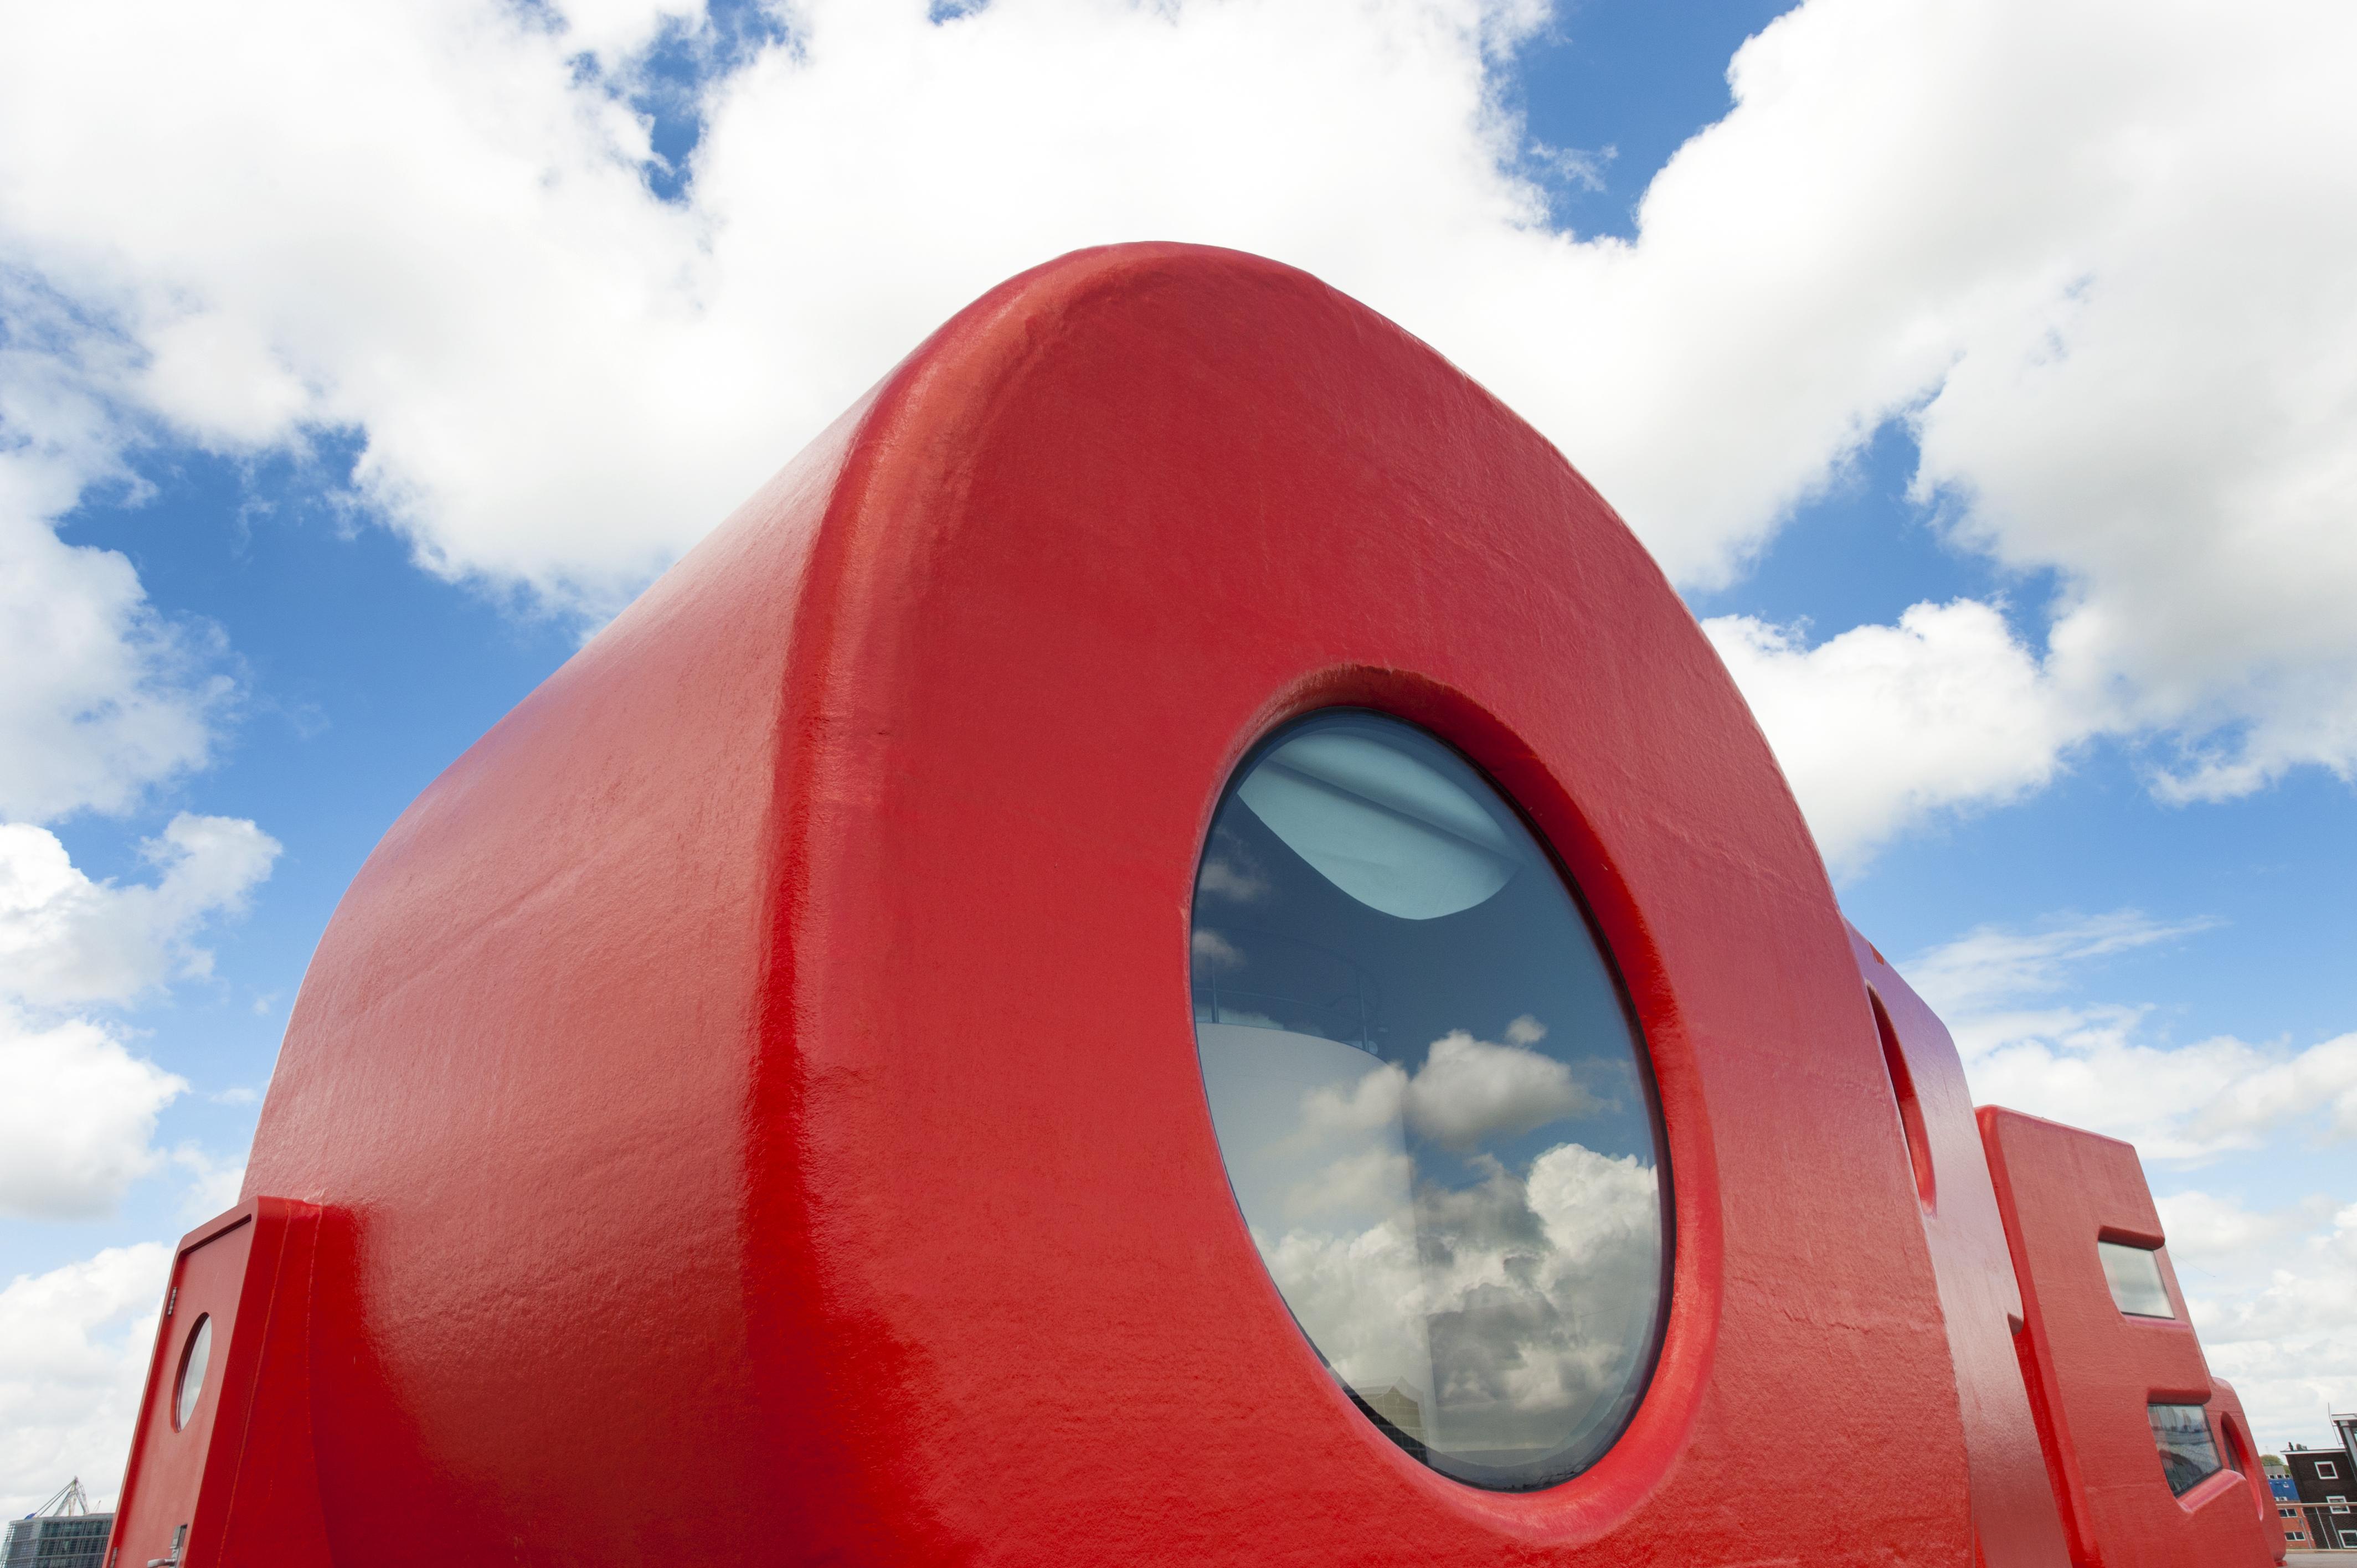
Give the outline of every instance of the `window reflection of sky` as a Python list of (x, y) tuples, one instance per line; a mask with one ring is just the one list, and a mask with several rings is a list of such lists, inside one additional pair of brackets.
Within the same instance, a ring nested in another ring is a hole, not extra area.
[(2154, 1403), (2148, 1405), (2148, 1417), (2165, 1477), (2173, 1495), (2181, 1496), (2222, 1467), (2203, 1406)]
[(1394, 721), (1340, 713), (1296, 727), (1258, 757), (1219, 811), (1196, 890), (1194, 1001), (1208, 1092), (1240, 1208), (1297, 1319), (1337, 1375), (1396, 1440), (1448, 1475), (1500, 1488), (1551, 1485), (1592, 1463), (1625, 1424), (1650, 1369), (1662, 1303), (1664, 1232), (1655, 1123), (1637, 1040), (1615, 982), (1552, 864), (1478, 775), (1434, 742)]

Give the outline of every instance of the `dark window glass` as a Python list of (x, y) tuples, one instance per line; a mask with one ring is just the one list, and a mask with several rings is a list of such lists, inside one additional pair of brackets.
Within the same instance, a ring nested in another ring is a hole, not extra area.
[(1235, 1195), (1259, 1251), (1302, 1330), (1361, 1409), (1405, 1449), (1451, 1477), (1502, 1490), (1549, 1487), (1592, 1465), (1625, 1427), (1651, 1376), (1666, 1295), (1666, 1188), (1649, 1063), (1614, 972), (1555, 865), (1492, 787), (1455, 753), (1410, 725), (1354, 709), (1320, 714), (1281, 732), (1248, 759), (1217, 811), (1197, 883), (1192, 938), (1195, 1025), (1211, 1109)]
[(2147, 1406), (2149, 1422), (2167, 1481), (2173, 1494), (2181, 1496), (2205, 1478), (2222, 1468), (2203, 1406), (2152, 1403)]
[(2122, 1314), (2174, 1319), (2175, 1315), (2158, 1269), (2157, 1251), (2123, 1243), (2098, 1241), (2097, 1250), (2113, 1298)]

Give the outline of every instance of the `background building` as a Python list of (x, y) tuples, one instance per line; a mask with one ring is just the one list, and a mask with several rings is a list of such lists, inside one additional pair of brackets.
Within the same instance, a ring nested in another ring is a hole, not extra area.
[[(2314, 1449), (2289, 1444), (2283, 1455), (2297, 1491), (2297, 1505), (2309, 1541), (2294, 1544), (2330, 1548), (2357, 1548), (2357, 1465), (2346, 1447)], [(2285, 1521), (2287, 1534), (2293, 1522)]]
[(8, 1523), (4, 1538), (0, 1536), (0, 1568), (102, 1568), (114, 1514), (90, 1512), (86, 1495), (76, 1477), (32, 1514)]

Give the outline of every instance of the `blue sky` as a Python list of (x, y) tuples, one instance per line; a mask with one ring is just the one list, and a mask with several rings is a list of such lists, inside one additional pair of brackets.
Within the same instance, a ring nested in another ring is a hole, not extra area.
[[(0, 924), (0, 981), (20, 1099), (54, 1085), (48, 1031), (87, 1026), (76, 1060), (161, 1102), (88, 1131), (89, 1179), (67, 1192), (0, 1173), (0, 1377), (81, 1412), (0, 1446), (0, 1504), (83, 1477), (111, 1492), (160, 1250), (231, 1190), (302, 969), (344, 886), (407, 800), (645, 582), (942, 317), (996, 278), (1081, 242), (1164, 236), (1239, 244), (1302, 263), (1403, 320), (1521, 408), (1630, 515), (1731, 660), (1827, 845), (1846, 909), (1955, 1025), (1979, 1095), (2138, 1139), (2217, 1368), (2240, 1382), (2264, 1444), (2327, 1440), (2326, 1408), (2357, 1406), (2357, 639), (2331, 610), (2357, 591), (2356, 334), (2342, 290), (2353, 114), (2307, 65), (2336, 22), (2323, 7), (2237, 33), (2220, 17), (2110, 48), (2091, 12), (1814, 1), (1748, 53), (1738, 113), (1729, 61), (1781, 6), (1449, 0), (1283, 9), (1199, 0), (1152, 14), (1062, 0), (910, 11), (888, 25), (834, 4), (709, 16), (659, 4), (470, 8), (354, 7), (347, 37), (288, 10), (147, 15), (127, 84), (40, 87), (1, 69), (0, 521), (0, 645), (25, 692), (0, 714), (0, 813), (27, 856), (51, 833), (82, 879), (81, 925)], [(169, 918), (116, 897), (166, 875), (147, 847), (184, 813), (242, 825)], [(0, 54), (65, 77), (124, 6), (0, 24)], [(93, 604), (88, 679), (39, 612)], [(112, 982), (63, 981), (73, 941), (135, 954)], [(74, 1343), (46, 1362), (5, 1341), (62, 1314)], [(91, 587), (97, 551), (126, 562), (147, 607)], [(2131, 132), (2171, 151), (2158, 175), (2115, 155)], [(300, 123), (335, 154), (316, 168), (283, 131)], [(610, 322), (538, 312), (622, 297)]]

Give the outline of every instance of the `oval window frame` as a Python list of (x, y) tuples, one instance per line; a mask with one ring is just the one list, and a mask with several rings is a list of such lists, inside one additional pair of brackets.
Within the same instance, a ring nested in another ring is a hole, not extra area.
[[(174, 1432), (185, 1430), (194, 1420), (204, 1391), (210, 1361), (211, 1314), (200, 1313), (187, 1333), (178, 1360), (173, 1388), (171, 1414)], [(193, 1363), (196, 1380), (193, 1389), (188, 1382)], [(204, 1356), (199, 1358), (200, 1346)]]
[[(1447, 732), (1427, 721), (1362, 701), (1322, 703), (1295, 710), (1261, 727), (1214, 791), (1200, 829), (1185, 921), (1190, 1041), (1195, 1041), (1196, 1081), (1218, 1165), (1243, 1245), (1323, 1381), (1341, 1393), (1367, 1428), (1419, 1470), (1478, 1496), (1533, 1496), (1575, 1486), (1610, 1458), (1640, 1423), (1664, 1365), (1673, 1358), (1674, 1322), (1680, 1315), (1676, 1297), (1679, 1197), (1658, 1063), (1622, 962), (1587, 896), (1552, 838), (1512, 789)], [(1254, 1240), (1225, 1146), (1221, 1144), (1211, 1109), (1211, 1090), (1192, 1019), (1194, 953), (1201, 879), (1221, 817), (1261, 763), (1306, 728), (1352, 716), (1399, 727), (1441, 750), (1469, 772), (1535, 845), (1588, 937), (1628, 1029), (1654, 1155), (1658, 1196), (1659, 1267), (1650, 1340), (1637, 1361), (1641, 1369), (1622, 1390), (1629, 1401), (1610, 1436), (1574, 1470), (1521, 1483), (1494, 1483), (1454, 1474), (1426, 1458), (1423, 1444), (1394, 1425), (1341, 1380), (1297, 1314)]]

